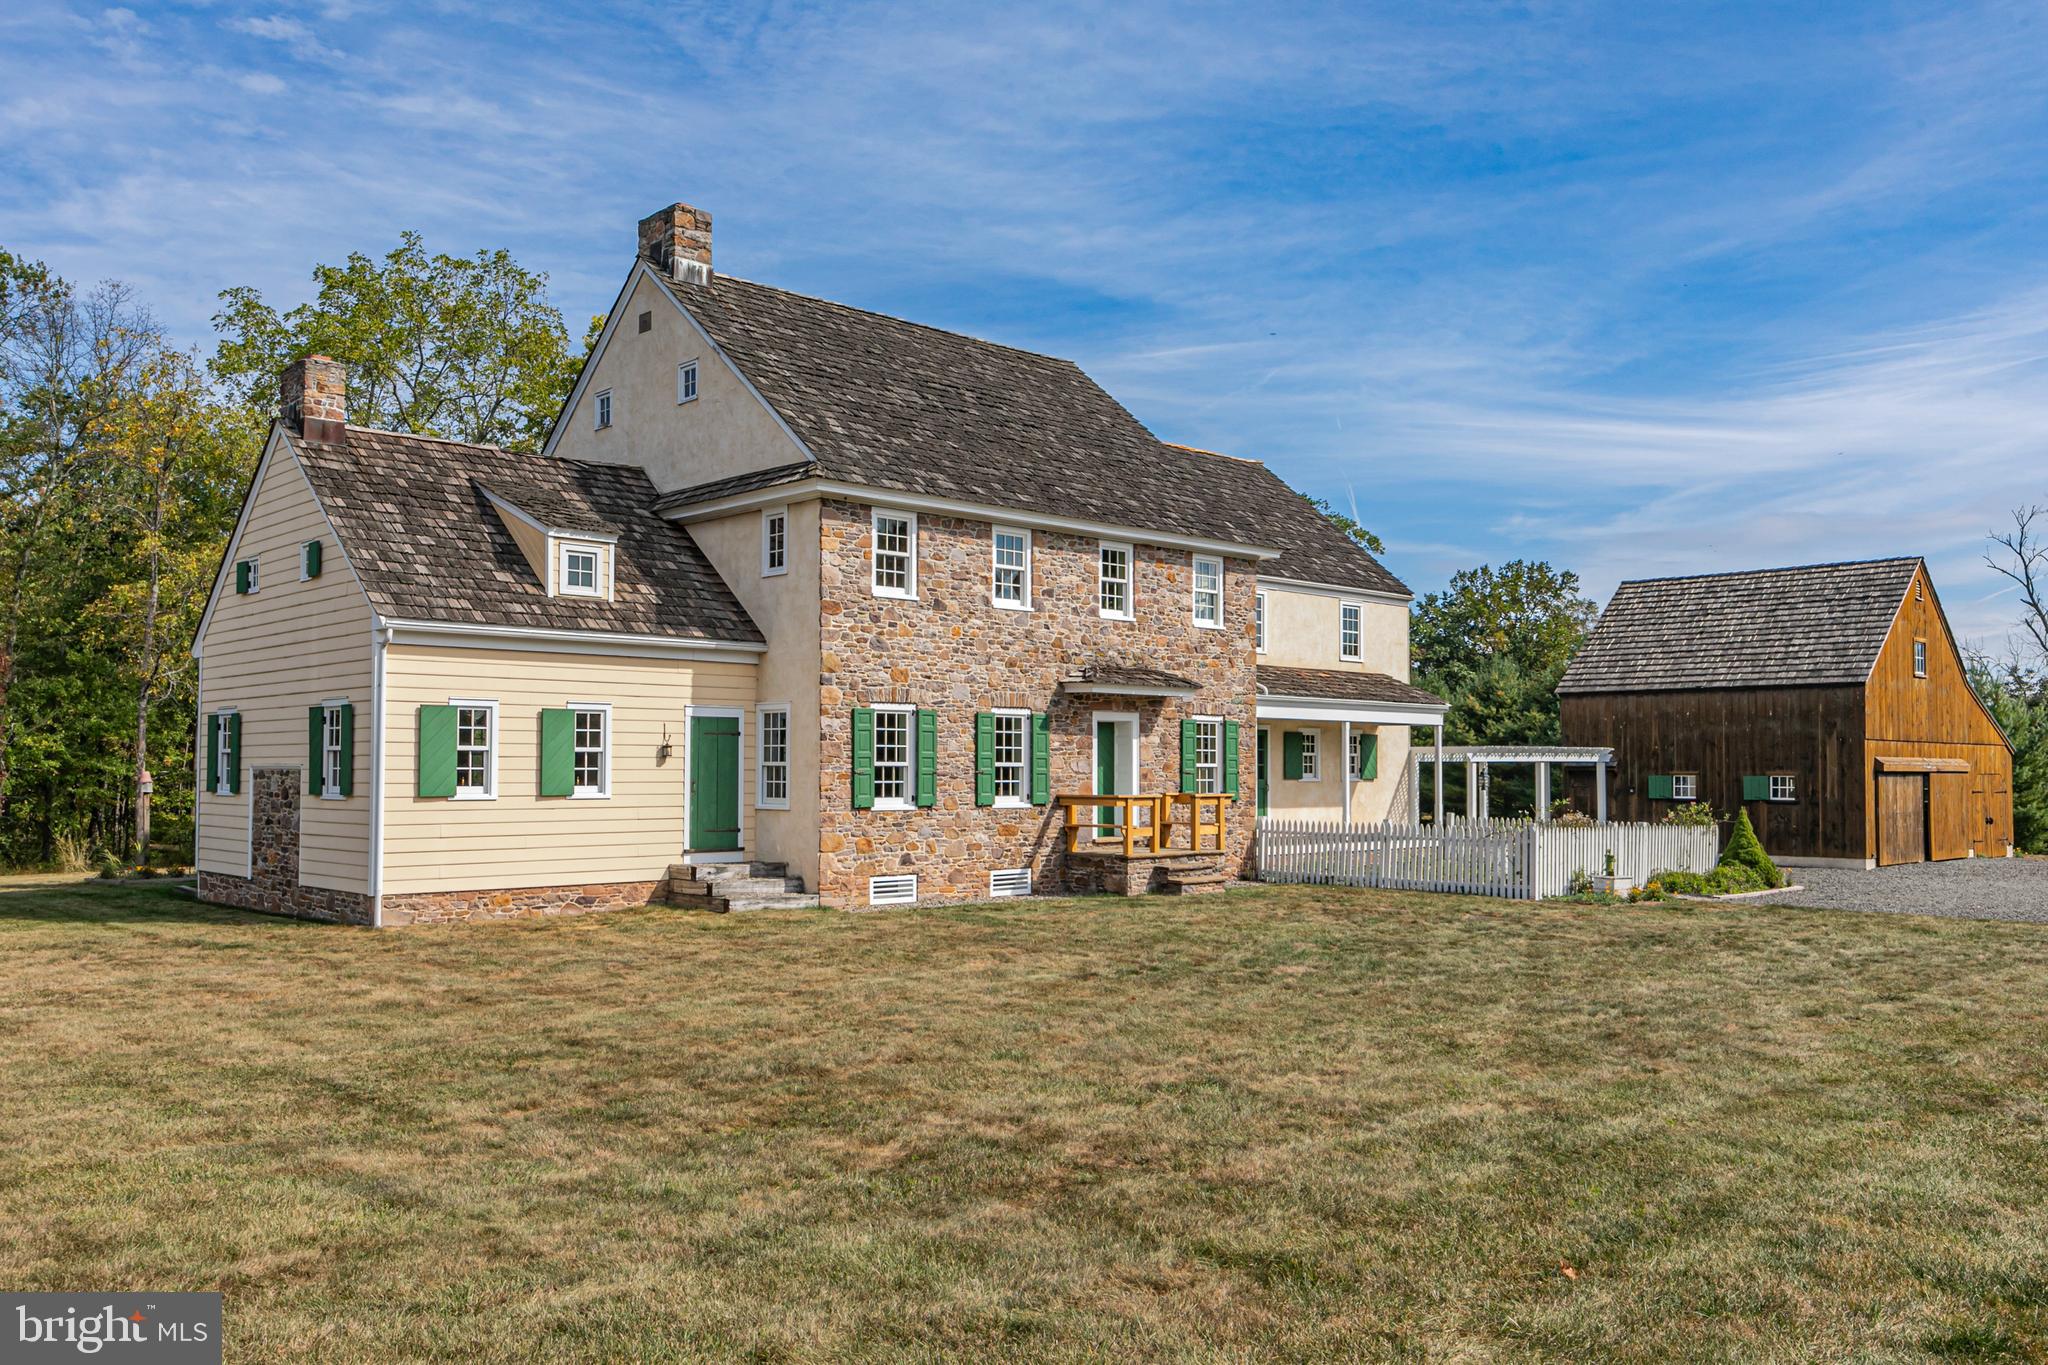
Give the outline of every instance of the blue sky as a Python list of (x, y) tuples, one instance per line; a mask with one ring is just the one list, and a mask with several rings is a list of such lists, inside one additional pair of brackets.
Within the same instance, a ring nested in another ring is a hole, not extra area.
[(283, 304), (303, 298), (313, 262), (387, 249), (406, 226), (450, 252), (500, 246), (546, 272), (573, 330), (608, 303), (630, 259), (636, 218), (678, 198), (715, 213), (717, 264), (732, 273), (1077, 359), (1163, 437), (1267, 460), (1300, 488), (1348, 507), (1387, 538), (1393, 568), (1424, 591), (1459, 567), (1535, 555), (1578, 570), (1600, 598), (1622, 577), (1923, 552), (1962, 635), (2001, 646), (2014, 606), (1982, 561), (1986, 535), (2016, 503), (2048, 500), (2048, 16), (2040, 4), (1166, 6), (734, 5), (307, 4), (63, 5), (17, 0), (0, 12), (0, 243), (82, 279), (128, 279), (182, 335), (205, 342), (215, 292), (248, 282)]

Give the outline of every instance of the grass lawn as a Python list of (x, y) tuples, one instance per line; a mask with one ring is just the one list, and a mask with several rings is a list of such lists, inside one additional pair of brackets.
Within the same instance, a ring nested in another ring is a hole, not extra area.
[(1761, 908), (1601, 908), (1269, 887), (1186, 903), (1081, 901), (868, 914), (628, 912), (547, 923), (365, 932), (192, 907), (163, 888), (0, 882), (0, 1284), (12, 1289), (224, 1289), (229, 1360), (1087, 1359), (1778, 1360), (2042, 1359), (2048, 1349), (2048, 930), (2037, 926)]

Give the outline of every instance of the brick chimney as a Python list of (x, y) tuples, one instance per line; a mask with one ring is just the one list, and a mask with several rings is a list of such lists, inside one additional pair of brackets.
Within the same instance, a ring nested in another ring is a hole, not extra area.
[(707, 284), (711, 281), (712, 252), (712, 218), (709, 212), (677, 202), (641, 220), (638, 227), (638, 250), (641, 257), (679, 282)]
[(285, 423), (310, 441), (337, 442), (343, 440), (346, 418), (346, 370), (344, 365), (324, 355), (308, 355), (287, 366), (280, 378), (280, 415)]

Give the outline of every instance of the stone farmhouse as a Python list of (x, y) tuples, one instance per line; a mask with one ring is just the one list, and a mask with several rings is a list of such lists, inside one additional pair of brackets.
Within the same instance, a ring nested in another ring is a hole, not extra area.
[(712, 269), (710, 215), (679, 203), (641, 222), (634, 265), (540, 455), (352, 426), (342, 365), (308, 356), (281, 376), (280, 407), (194, 644), (201, 674), (197, 872), (207, 901), (375, 925), (567, 912), (670, 900), (719, 908), (818, 901), (849, 908), (1074, 891), (1205, 891), (1245, 871), (1259, 814), (1369, 822), (1406, 802), (1410, 725), (1441, 725), (1443, 703), (1409, 684), (1407, 587), (1260, 463), (1161, 442), (1074, 364), (722, 275)]

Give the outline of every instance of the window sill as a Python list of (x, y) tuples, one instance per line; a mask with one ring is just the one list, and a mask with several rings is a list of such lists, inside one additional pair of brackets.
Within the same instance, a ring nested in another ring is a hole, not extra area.
[(494, 793), (473, 791), (469, 792), (458, 791), (446, 799), (453, 801), (492, 801), (496, 799)]
[(1105, 611), (1099, 611), (1099, 619), (1122, 622), (1133, 622), (1135, 618), (1134, 613), (1120, 613)]
[(1000, 600), (993, 600), (992, 605), (999, 610), (1024, 613), (1032, 612), (1032, 607), (1027, 603), (1019, 603)]
[(905, 812), (918, 809), (913, 802), (897, 798), (876, 798), (871, 809), (878, 811)]
[(348, 799), (346, 795), (341, 793), (322, 791), (319, 795), (319, 799), (325, 801), (342, 801)]
[(608, 791), (583, 789), (585, 790), (573, 790), (566, 799), (573, 800), (597, 800), (610, 799)]
[(762, 577), (786, 576), (788, 570), (786, 565), (782, 567), (764, 567), (761, 574)]
[(790, 803), (786, 800), (762, 800), (757, 802), (756, 810), (775, 811), (786, 811), (790, 809)]
[(1219, 622), (1206, 622), (1197, 620), (1192, 623), (1196, 629), (1219, 631), (1223, 630), (1223, 625)]
[(1032, 808), (1032, 804), (1027, 799), (1015, 797), (997, 797), (992, 804), (992, 808), (1010, 810), (1027, 810)]
[(916, 592), (875, 587), (870, 590), (874, 597), (902, 601), (918, 601)]

